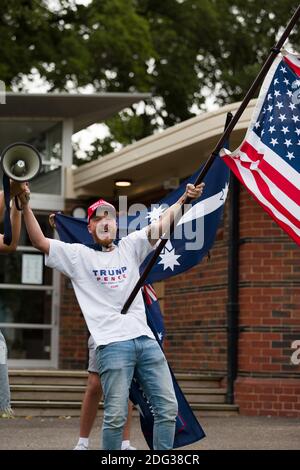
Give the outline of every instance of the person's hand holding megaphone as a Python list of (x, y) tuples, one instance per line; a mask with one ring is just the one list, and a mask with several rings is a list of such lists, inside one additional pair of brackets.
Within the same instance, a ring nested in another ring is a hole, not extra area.
[[(10, 180), (10, 200), (14, 199), (16, 195), (17, 196), (24, 192), (28, 192), (28, 184), (23, 182), (24, 183), (17, 182), (13, 180)], [(4, 214), (4, 208), (5, 210), (4, 202), (4, 198), (3, 191), (0, 191), (0, 222), (2, 221)]]
[(21, 204), (22, 208), (26, 205), (27, 205), (30, 199), (30, 190), (28, 182), (24, 183), (22, 183), (22, 191), (17, 194), (18, 199)]
[(19, 196), (22, 192), (26, 191), (26, 189), (28, 186), (28, 184), (24, 182), (21, 183), (13, 180), (10, 180), (10, 197), (11, 199), (15, 197), (15, 196)]

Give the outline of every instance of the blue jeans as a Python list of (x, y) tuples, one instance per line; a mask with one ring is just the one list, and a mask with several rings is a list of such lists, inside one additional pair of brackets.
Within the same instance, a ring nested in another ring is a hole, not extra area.
[(107, 345), (98, 347), (96, 351), (96, 359), (104, 395), (104, 412), (102, 446), (103, 450), (121, 450), (123, 427), (126, 421), (128, 406), (129, 391), (134, 373), (153, 408), (154, 416), (153, 449), (172, 449), (174, 440), (176, 418), (177, 414), (177, 402), (170, 373), (166, 359), (157, 341), (146, 336), (142, 336), (135, 339), (111, 343)]

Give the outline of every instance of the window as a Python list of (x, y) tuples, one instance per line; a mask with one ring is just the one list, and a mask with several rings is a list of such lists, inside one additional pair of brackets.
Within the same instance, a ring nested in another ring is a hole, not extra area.
[[(42, 168), (40, 174), (31, 181), (31, 191), (37, 193), (57, 195), (61, 195), (62, 189), (62, 122), (46, 121), (40, 120), (22, 121), (16, 121), (12, 120), (6, 121), (1, 121), (0, 131), (1, 153), (5, 147), (17, 141), (29, 143), (35, 147), (41, 155), (42, 161)], [(2, 175), (1, 173), (0, 184), (2, 188)]]

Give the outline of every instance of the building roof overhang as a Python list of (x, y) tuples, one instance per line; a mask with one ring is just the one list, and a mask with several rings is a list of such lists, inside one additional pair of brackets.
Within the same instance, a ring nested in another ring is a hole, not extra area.
[(5, 96), (6, 103), (0, 106), (0, 119), (18, 119), (22, 120), (27, 119), (38, 120), (42, 119), (57, 120), (72, 118), (74, 122), (74, 132), (77, 132), (95, 123), (98, 123), (116, 114), (123, 109), (139, 101), (148, 99), (151, 95), (144, 93), (96, 93), (90, 94), (68, 93), (21, 93), (7, 92)]
[[(196, 171), (201, 164), (205, 162), (215, 147), (224, 128), (227, 112), (235, 112), (238, 108), (240, 103), (236, 103), (222, 107), (216, 111), (201, 114), (161, 132), (140, 140), (118, 151), (73, 170), (71, 180), (72, 190), (74, 197), (93, 197), (100, 196), (112, 199), (116, 197), (116, 189), (113, 182), (117, 179), (129, 179), (133, 181), (132, 186), (122, 190), (122, 194), (126, 195), (130, 198), (142, 197), (142, 195), (152, 193), (162, 188), (163, 182), (171, 177), (184, 178)], [(256, 100), (252, 100), (247, 107), (233, 131), (230, 137), (230, 150), (235, 149), (240, 145), (247, 129)]]

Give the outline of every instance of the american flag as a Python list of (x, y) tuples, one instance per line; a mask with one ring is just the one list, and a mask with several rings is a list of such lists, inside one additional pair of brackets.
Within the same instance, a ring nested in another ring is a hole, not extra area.
[(246, 137), (240, 147), (231, 154), (224, 149), (222, 153), (224, 161), (269, 214), (296, 243), (300, 246), (300, 56), (283, 51), (273, 64), (263, 83)]

